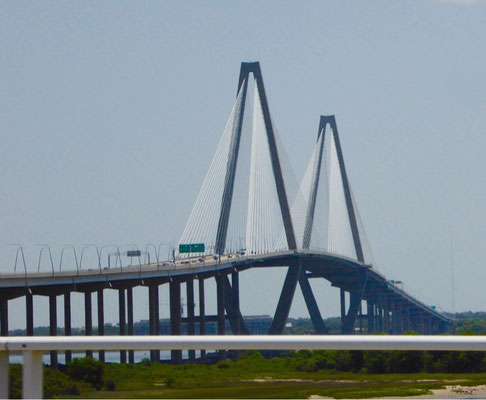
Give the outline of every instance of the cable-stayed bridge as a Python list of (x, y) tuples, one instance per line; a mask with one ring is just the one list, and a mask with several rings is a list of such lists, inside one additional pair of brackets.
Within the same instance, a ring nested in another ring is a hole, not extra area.
[[(33, 296), (49, 296), (50, 335), (57, 335), (57, 297), (64, 297), (64, 334), (71, 335), (71, 292), (84, 292), (86, 336), (93, 334), (92, 297), (96, 292), (98, 335), (104, 332), (104, 290), (117, 290), (119, 295), (119, 334), (133, 334), (133, 287), (148, 287), (150, 334), (159, 334), (159, 285), (168, 284), (170, 293), (170, 320), (171, 334), (180, 335), (182, 322), (188, 323), (188, 334), (194, 334), (196, 324), (203, 335), (206, 321), (218, 321), (218, 334), (225, 334), (225, 326), (228, 319), (233, 334), (248, 334), (240, 308), (239, 274), (251, 268), (276, 267), (286, 268), (286, 274), (269, 333), (282, 335), (297, 287), (301, 290), (316, 333), (326, 335), (327, 331), (309, 279), (325, 279), (339, 289), (341, 305), (341, 330), (343, 334), (382, 332), (396, 335), (412, 329), (426, 335), (443, 332), (451, 321), (433, 307), (427, 305), (400, 288), (377, 270), (348, 178), (335, 117), (321, 115), (316, 143), (304, 177), (299, 184), (295, 180), (271, 116), (259, 62), (241, 64), (236, 99), (214, 156), (180, 240), (178, 250), (171, 261), (142, 264), (132, 267), (98, 268), (93, 270), (59, 271), (2, 275), (0, 282), (0, 311), (1, 335), (8, 336), (8, 301), (15, 298), (26, 297), (26, 335), (34, 334)], [(211, 278), (216, 279), (217, 315), (206, 315), (204, 281)], [(181, 284), (185, 284), (187, 300), (187, 318), (181, 318)], [(195, 315), (195, 280), (198, 287), (199, 315)], [(181, 351), (172, 351), (173, 362), (181, 362)], [(159, 351), (151, 351), (152, 361), (160, 358)], [(52, 352), (51, 363), (57, 365), (57, 354)], [(121, 352), (121, 361), (126, 362), (126, 352)], [(196, 352), (190, 351), (189, 358), (194, 360)], [(133, 362), (133, 352), (128, 352), (129, 361)], [(67, 352), (66, 361), (72, 356)]]

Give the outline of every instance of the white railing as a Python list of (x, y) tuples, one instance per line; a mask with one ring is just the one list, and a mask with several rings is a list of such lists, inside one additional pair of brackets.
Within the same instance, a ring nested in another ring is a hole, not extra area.
[(346, 335), (301, 335), (297, 336), (107, 336), (33, 337), (0, 337), (0, 398), (8, 398), (8, 375), (9, 351), (21, 351), (23, 355), (23, 398), (42, 398), (42, 387), (43, 369), (42, 356), (44, 351), (89, 350), (218, 350), (371, 350), (399, 350), (486, 351), (486, 336), (380, 336), (362, 335), (358, 336)]

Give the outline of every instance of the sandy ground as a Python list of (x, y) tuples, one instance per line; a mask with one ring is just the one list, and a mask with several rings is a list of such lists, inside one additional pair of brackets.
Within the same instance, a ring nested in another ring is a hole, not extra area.
[(446, 387), (445, 389), (436, 389), (432, 390), (433, 394), (431, 395), (417, 396), (417, 398), (421, 398), (448, 399), (453, 398), (482, 399), (486, 399), (486, 385), (472, 386), (451, 385)]
[[(367, 399), (370, 400), (399, 399), (405, 399), (409, 398), (414, 399), (486, 399), (486, 385), (470, 386), (463, 386), (459, 384), (454, 385), (448, 385), (443, 389), (432, 389), (432, 394), (407, 397), (399, 396), (382, 397)], [(274, 381), (285, 382), (301, 382), (324, 383), (356, 383), (352, 380), (321, 380), (321, 381), (297, 379), (276, 379), (269, 377), (264, 377), (262, 378), (249, 380), (247, 381), (260, 382), (270, 382)], [(308, 398), (312, 400), (323, 399), (334, 399), (331, 397), (322, 396), (316, 395), (312, 395)], [(425, 379), (418, 382), (438, 382), (435, 380)], [(461, 382), (464, 380), (455, 380), (450, 382)], [(405, 382), (416, 382), (414, 381), (402, 381)], [(348, 399), (341, 399), (344, 400), (350, 400)]]
[[(486, 385), (472, 386), (450, 385), (443, 389), (435, 389), (431, 390), (432, 394), (408, 397), (385, 397), (369, 399), (367, 400), (401, 399), (405, 399), (409, 398), (414, 399), (486, 399)], [(331, 399), (331, 397), (327, 397), (315, 395), (311, 395), (310, 399), (314, 400), (321, 399)]]

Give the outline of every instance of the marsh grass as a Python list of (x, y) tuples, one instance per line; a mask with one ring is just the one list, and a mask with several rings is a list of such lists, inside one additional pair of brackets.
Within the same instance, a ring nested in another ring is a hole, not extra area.
[[(357, 372), (352, 372), (354, 364), (347, 364), (352, 358), (349, 353), (339, 354), (331, 353), (327, 354), (300, 352), (267, 359), (257, 352), (247, 352), (237, 361), (230, 360), (210, 365), (194, 364), (172, 365), (145, 361), (135, 365), (125, 364), (103, 364), (102, 384), (98, 385), (84, 383), (79, 386), (80, 393), (64, 393), (63, 398), (259, 398), (308, 398), (312, 395), (327, 396), (335, 398), (360, 398), (402, 396), (407, 397), (426, 394), (432, 389), (439, 389), (449, 385), (475, 386), (486, 383), (486, 373), (430, 373), (426, 372), (408, 373), (369, 373), (363, 368)], [(56, 379), (60, 379), (61, 372), (56, 371)], [(348, 370), (335, 370), (331, 365)]]
[(308, 398), (312, 395), (327, 396), (337, 398), (360, 398), (402, 396), (407, 397), (426, 394), (432, 389), (444, 388), (446, 385), (455, 384), (474, 386), (486, 383), (486, 373), (441, 373), (371, 374), (363, 372), (338, 371), (334, 369), (321, 369), (314, 371), (296, 370), (300, 362), (293, 356), (288, 356), (266, 359), (257, 353), (249, 353), (237, 361), (226, 361), (211, 365), (191, 364), (175, 366), (167, 364), (149, 363), (133, 365), (110, 364), (105, 366), (104, 378), (115, 381), (115, 391), (102, 391), (83, 393), (84, 397), (103, 398), (271, 398)]

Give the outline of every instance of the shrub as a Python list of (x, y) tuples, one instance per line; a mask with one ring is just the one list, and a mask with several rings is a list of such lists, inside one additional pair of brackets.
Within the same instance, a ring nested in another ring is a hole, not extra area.
[(297, 357), (308, 358), (310, 358), (312, 354), (313, 353), (309, 350), (299, 350), (297, 353)]
[[(75, 382), (68, 376), (60, 371), (49, 368), (44, 368), (43, 394), (44, 398), (62, 397), (67, 395), (70, 396), (76, 396), (80, 394), (81, 390), (79, 383)], [(18, 399), (22, 398), (22, 365), (18, 364), (9, 365), (9, 398)]]
[(168, 375), (164, 378), (164, 382), (165, 384), (168, 388), (172, 388), (176, 386), (176, 380), (174, 376), (172, 375)]
[(258, 351), (245, 351), (240, 355), (239, 360), (243, 361), (245, 360), (249, 360), (253, 361), (258, 360), (265, 360), (265, 357)]
[(74, 382), (70, 377), (60, 371), (49, 368), (44, 368), (44, 384), (43, 390), (44, 398), (52, 398), (57, 396), (72, 395), (79, 395), (81, 390), (78, 382)]
[(105, 383), (106, 389), (109, 391), (114, 391), (115, 389), (116, 384), (115, 383), (113, 380), (107, 380)]
[(358, 372), (362, 370), (364, 366), (364, 361), (363, 352), (361, 351), (350, 351), (351, 361), (351, 367), (353, 372)]
[(70, 377), (76, 381), (88, 383), (98, 390), (103, 386), (103, 363), (94, 359), (90, 357), (86, 357), (84, 358), (77, 358), (75, 359), (67, 365), (67, 372)]
[(142, 364), (146, 366), (150, 366), (151, 364), (151, 360), (148, 358), (144, 358), (139, 362)]
[(230, 366), (230, 362), (228, 361), (222, 361), (217, 364), (219, 369), (228, 369)]
[(387, 362), (386, 371), (392, 373), (410, 373), (419, 372), (423, 371), (424, 367), (424, 363), (423, 352), (415, 351), (391, 351), (387, 353)]
[(22, 398), (22, 365), (18, 364), (10, 364), (9, 367), (9, 398), (14, 399), (18, 399)]
[(387, 368), (386, 367), (387, 356), (386, 352), (382, 351), (365, 351), (363, 355), (364, 367), (368, 373), (385, 373)]
[(352, 371), (354, 368), (352, 356), (350, 351), (338, 351), (334, 366), (335, 369), (339, 371)]

